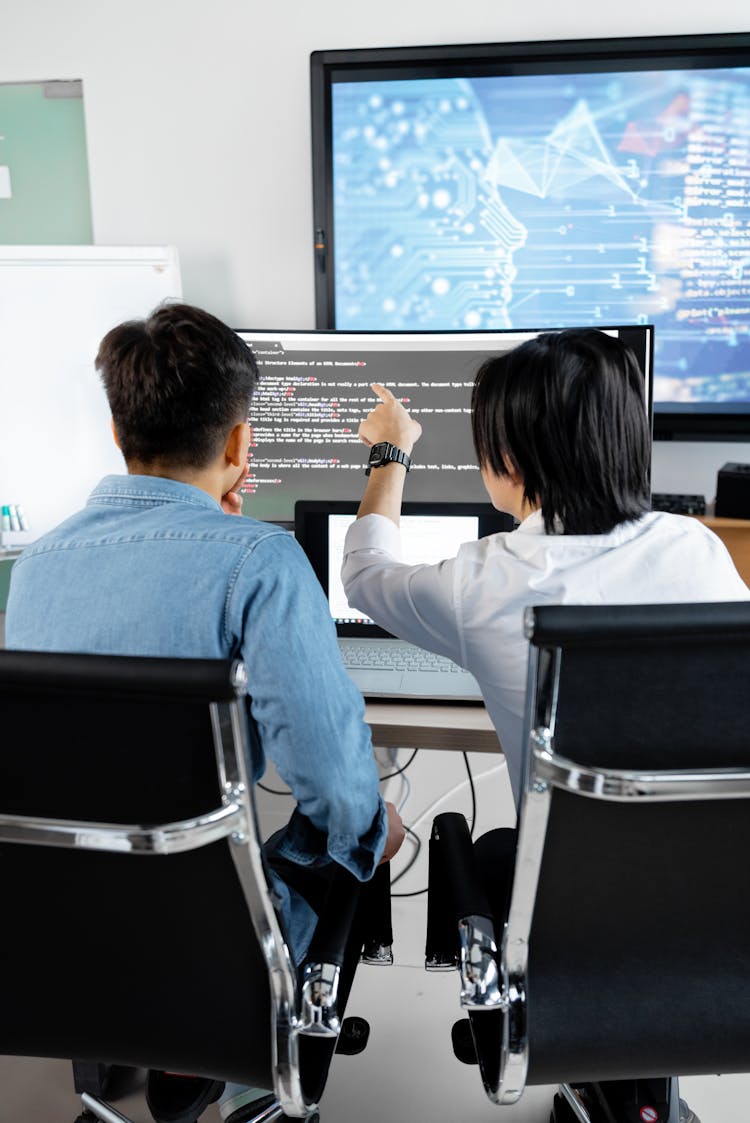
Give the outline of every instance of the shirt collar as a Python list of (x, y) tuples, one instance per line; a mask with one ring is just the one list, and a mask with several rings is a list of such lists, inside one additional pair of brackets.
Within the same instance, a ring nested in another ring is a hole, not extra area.
[(541, 509), (537, 509), (520, 522), (516, 528), (516, 532), (540, 535), (546, 533)]
[(614, 527), (612, 531), (605, 534), (577, 535), (564, 535), (559, 517), (556, 521), (552, 535), (547, 535), (544, 524), (542, 509), (537, 509), (519, 524), (514, 533), (519, 533), (538, 536), (546, 536), (578, 543), (587, 542), (597, 545), (615, 545), (629, 540), (640, 534), (646, 525), (653, 521), (651, 517), (653, 513), (648, 512), (634, 520), (621, 523)]
[(138, 475), (109, 475), (103, 478), (91, 494), (87, 504), (114, 502), (130, 502), (155, 506), (164, 503), (179, 503), (206, 508), (213, 510), (221, 509), (219, 504), (206, 492), (190, 484), (164, 477)]

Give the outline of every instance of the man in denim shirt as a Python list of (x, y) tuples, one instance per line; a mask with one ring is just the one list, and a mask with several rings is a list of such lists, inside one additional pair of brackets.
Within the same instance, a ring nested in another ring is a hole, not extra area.
[[(114, 434), (129, 474), (103, 478), (82, 510), (25, 550), (14, 567), (6, 620), (6, 643), (9, 648), (128, 655), (242, 659), (247, 668), (251, 693), (252, 777), (257, 781), (270, 757), (295, 798), (299, 812), (272, 845), (273, 854), (302, 867), (320, 868), (333, 860), (366, 881), (382, 859), (393, 857), (405, 835), (396, 809), (382, 802), (362, 698), (343, 668), (328, 607), (316, 577), (292, 535), (276, 526), (241, 517), (238, 488), (245, 477), (249, 440), (248, 411), (258, 372), (252, 352), (227, 326), (199, 309), (176, 303), (158, 308), (146, 321), (128, 322), (107, 333), (96, 359), (112, 413)], [(303, 958), (316, 918), (306, 899), (274, 875), (296, 959)]]

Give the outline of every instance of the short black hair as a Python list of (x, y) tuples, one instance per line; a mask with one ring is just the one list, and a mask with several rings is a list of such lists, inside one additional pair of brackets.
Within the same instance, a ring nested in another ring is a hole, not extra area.
[(650, 471), (651, 437), (644, 397), (644, 379), (632, 350), (617, 338), (594, 329), (570, 329), (538, 335), (506, 353), (485, 361), (477, 373), (472, 396), (472, 432), (479, 465), (503, 477), (517, 472), (524, 482), (524, 499), (533, 506), (541, 506), (546, 533), (587, 534), (607, 533), (620, 523), (636, 519), (650, 508)]
[(234, 331), (208, 312), (183, 303), (170, 303), (159, 305), (147, 319), (128, 321), (112, 329), (103, 339), (96, 359), (126, 463), (161, 464), (182, 468), (203, 468), (217, 456), (233, 425), (247, 418), (252, 393), (258, 381), (258, 369), (252, 352)]

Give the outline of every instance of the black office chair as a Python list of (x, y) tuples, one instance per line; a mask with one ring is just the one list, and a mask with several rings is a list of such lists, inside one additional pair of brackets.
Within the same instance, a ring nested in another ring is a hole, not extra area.
[(678, 1084), (664, 1075), (750, 1072), (750, 618), (750, 602), (727, 604), (537, 608), (528, 611), (526, 623), (531, 646), (525, 772), (515, 861), (504, 861), (489, 884), (474, 862), (477, 850), (489, 840), (503, 859), (502, 831), (472, 848), (464, 818), (449, 814), (436, 817), (431, 850), (427, 967), (459, 967), (468, 1021), (454, 1026), (454, 1047), (460, 1059), (479, 1063), (488, 1098), (499, 1104), (516, 1102), (527, 1084), (560, 1084), (551, 1116), (556, 1121), (678, 1121)]
[[(389, 917), (380, 916), (376, 935), (363, 931), (372, 903), (353, 877), (338, 866), (303, 969), (295, 969), (263, 858), (248, 768), (252, 743), (246, 706), (245, 668), (241, 663), (1, 651), (0, 656), (0, 705), (3, 739), (0, 757), (0, 856), (3, 864), (0, 1054), (72, 1059), (84, 1074), (112, 1065), (179, 1072), (274, 1089), (279, 1102), (261, 1117), (315, 1119), (362, 945), (371, 961), (388, 962)], [(95, 1095), (84, 1093), (84, 1118), (112, 1120), (111, 1110)]]

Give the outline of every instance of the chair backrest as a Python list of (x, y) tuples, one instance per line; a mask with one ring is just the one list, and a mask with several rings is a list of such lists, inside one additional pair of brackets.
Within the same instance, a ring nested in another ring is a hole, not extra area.
[(306, 1116), (310, 1100), (300, 1085), (295, 1020), (298, 999), (296, 974), (266, 879), (249, 777), (252, 743), (248, 728), (243, 665), (226, 661), (161, 659), (3, 651), (0, 655), (0, 860), (3, 873), (0, 1053), (91, 1060), (194, 1073), (268, 1087), (272, 1081), (287, 1113)]
[(750, 602), (727, 604), (541, 608), (528, 610), (527, 629), (531, 644), (527, 766), (520, 815), (516, 871), (502, 958), (510, 1004), (500, 1098), (512, 1103), (525, 1083), (554, 1083), (698, 1073), (747, 1071), (750, 1066), (750, 743), (747, 715), (750, 699)]

